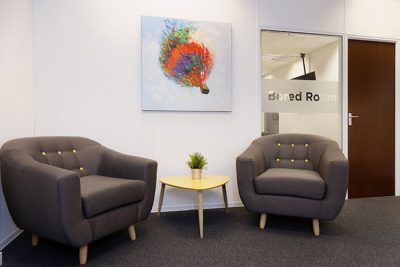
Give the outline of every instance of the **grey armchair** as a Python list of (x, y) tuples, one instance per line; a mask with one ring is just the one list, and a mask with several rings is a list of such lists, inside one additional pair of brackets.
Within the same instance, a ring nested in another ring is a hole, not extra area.
[(18, 227), (32, 233), (32, 245), (36, 246), (40, 236), (67, 245), (80, 248), (80, 264), (86, 264), (88, 244), (107, 235), (123, 228), (128, 228), (131, 240), (135, 240), (136, 236), (134, 224), (148, 217), (152, 207), (155, 191), (157, 167), (157, 162), (149, 159), (125, 155), (109, 149), (92, 140), (80, 137), (34, 137), (11, 140), (3, 145), (0, 152), (1, 162), (1, 177), (4, 194), (11, 216)]
[(236, 160), (238, 186), (241, 199), (247, 209), (256, 213), (260, 213), (260, 229), (265, 228), (267, 213), (272, 214), (312, 218), (314, 234), (319, 236), (319, 219), (333, 220), (340, 212), (344, 204), (348, 183), (348, 173), (349, 169), (348, 162), (336, 142), (325, 137), (303, 134), (275, 134), (261, 137), (255, 140)]

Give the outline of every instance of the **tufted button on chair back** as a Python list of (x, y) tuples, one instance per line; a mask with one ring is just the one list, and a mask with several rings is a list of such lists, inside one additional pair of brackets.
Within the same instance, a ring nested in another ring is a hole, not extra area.
[(255, 140), (254, 142), (259, 144), (264, 148), (263, 150), (266, 160), (266, 165), (270, 168), (287, 168), (292, 169), (317, 170), (322, 153), (326, 145), (335, 141), (333, 141), (327, 138), (320, 136), (304, 134), (280, 134), (278, 135), (273, 135), (265, 136)]
[(11, 149), (23, 151), (29, 155), (35, 160), (41, 163), (48, 164), (57, 167), (73, 171), (79, 174), (80, 177), (97, 174), (101, 153), (99, 153), (101, 146), (100, 144), (92, 140), (80, 137), (35, 137), (33, 138), (26, 138), (8, 142), (5, 146), (5, 150), (9, 148)]

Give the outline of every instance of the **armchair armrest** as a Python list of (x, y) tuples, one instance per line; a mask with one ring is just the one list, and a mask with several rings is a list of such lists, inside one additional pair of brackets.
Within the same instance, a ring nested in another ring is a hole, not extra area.
[(102, 156), (99, 168), (99, 174), (101, 175), (119, 178), (141, 180), (145, 182), (145, 196), (139, 208), (139, 220), (146, 218), (150, 213), (153, 203), (155, 191), (157, 174), (157, 162), (153, 160), (140, 157), (123, 154), (105, 147), (102, 147)]
[(321, 176), (325, 181), (327, 185), (325, 197), (322, 203), (321, 213), (324, 212), (320, 217), (327, 219), (334, 219), (340, 211), (343, 206), (348, 186), (349, 165), (347, 160), (339, 147), (336, 143), (331, 143), (327, 145), (327, 146), (321, 157), (319, 165), (318, 170)]
[(2, 154), (2, 179), (3, 191), (6, 196), (12, 217), (18, 226), (26, 230), (56, 241), (78, 247), (90, 241), (91, 237), (89, 224), (84, 218), (81, 201), (80, 182), (78, 174), (72, 171), (37, 162), (28, 155), (20, 151), (14, 150), (10, 150)]
[(256, 143), (252, 143), (242, 154), (237, 157), (236, 161), (237, 179), (239, 191), (240, 196), (242, 200), (247, 208), (253, 211), (257, 210), (258, 205), (254, 183), (254, 178), (262, 173), (268, 168), (267, 161), (264, 154), (261, 150)]
[(99, 168), (99, 174), (106, 176), (129, 179), (140, 180), (151, 183), (156, 178), (157, 166), (157, 162), (153, 160), (140, 157), (123, 154), (113, 150), (103, 147), (102, 156)]

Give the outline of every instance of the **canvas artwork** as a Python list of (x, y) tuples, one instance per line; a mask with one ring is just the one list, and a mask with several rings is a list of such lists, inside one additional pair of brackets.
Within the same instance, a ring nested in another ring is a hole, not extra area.
[(227, 23), (196, 21), (158, 17), (143, 16), (141, 33), (142, 41), (142, 110), (200, 111), (231, 111), (231, 25)]

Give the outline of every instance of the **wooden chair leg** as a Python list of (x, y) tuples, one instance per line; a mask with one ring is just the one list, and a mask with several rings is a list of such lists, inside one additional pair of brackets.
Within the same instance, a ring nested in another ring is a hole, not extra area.
[(318, 219), (314, 219), (312, 220), (313, 226), (313, 231), (315, 236), (319, 236), (320, 234), (319, 220)]
[(133, 224), (131, 225), (130, 225), (128, 229), (131, 241), (132, 240), (136, 240), (136, 234), (135, 229)]
[(32, 246), (37, 246), (39, 241), (39, 236), (36, 234), (32, 234)]
[(87, 244), (82, 246), (81, 246), (79, 250), (79, 256), (80, 264), (82, 265), (86, 264), (87, 260), (88, 250), (88, 246)]
[(259, 224), (260, 229), (264, 229), (266, 224), (267, 214), (263, 213), (262, 213), (260, 217), (260, 226)]

